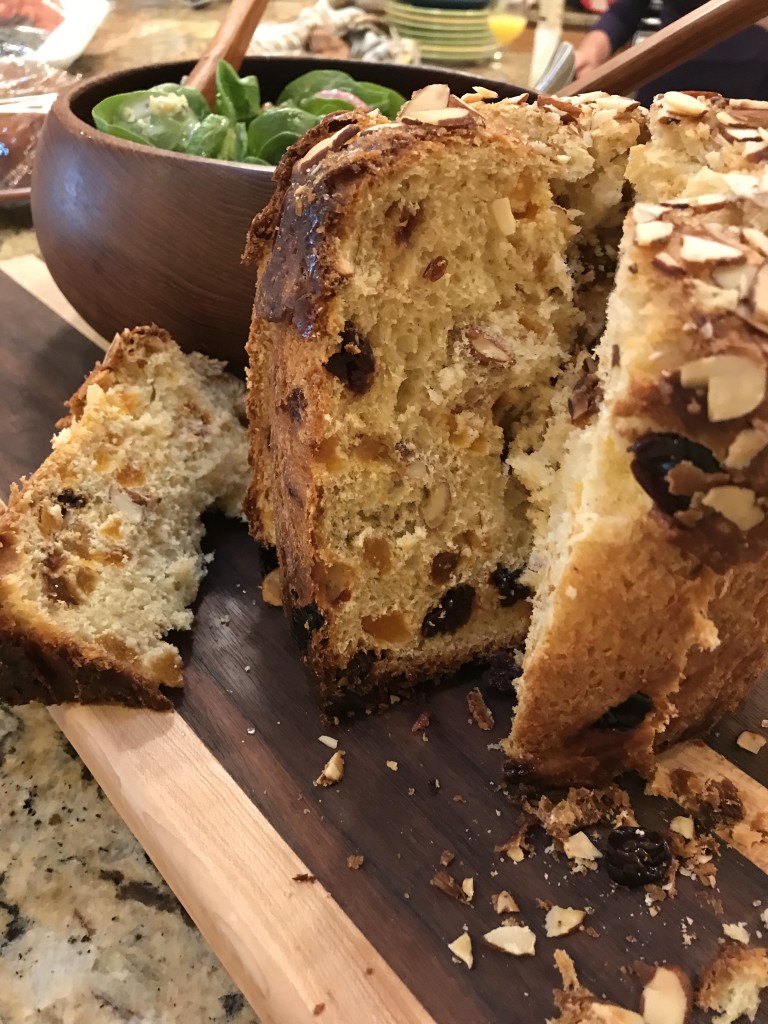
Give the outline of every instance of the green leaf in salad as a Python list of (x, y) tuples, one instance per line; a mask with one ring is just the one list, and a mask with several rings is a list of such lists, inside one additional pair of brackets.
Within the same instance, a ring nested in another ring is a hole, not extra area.
[(230, 64), (220, 60), (216, 72), (216, 99), (214, 112), (198, 90), (176, 83), (164, 83), (146, 90), (107, 97), (92, 109), (93, 121), (99, 129), (129, 141), (201, 156), (266, 165), (277, 163), (287, 148), (326, 115), (337, 111), (377, 107), (385, 116), (394, 117), (405, 99), (396, 91), (368, 82), (357, 82), (346, 72), (324, 69), (308, 72), (288, 84), (281, 93), (276, 106), (262, 109), (259, 83), (255, 75), (240, 77)]
[(241, 78), (230, 64), (224, 60), (219, 60), (216, 71), (216, 103), (217, 111), (235, 122), (248, 122), (258, 115), (261, 109), (260, 88), (256, 76), (250, 75)]
[(398, 112), (405, 102), (405, 97), (395, 90), (368, 82), (355, 82), (352, 92), (362, 100), (371, 110), (378, 108), (383, 115), (391, 119), (395, 118)]
[(180, 149), (190, 131), (198, 123), (186, 97), (176, 93), (162, 93), (145, 90), (108, 97), (94, 107), (92, 113), (94, 122), (99, 129), (132, 141), (140, 141), (158, 148), (174, 150)]
[(353, 92), (355, 80), (345, 72), (332, 70), (315, 70), (306, 73), (288, 84), (279, 95), (277, 101), (278, 106), (286, 104), (298, 106), (302, 100), (309, 99), (324, 90), (331, 89)]
[[(301, 109), (286, 106), (270, 108), (252, 121), (248, 129), (248, 153), (253, 156), (257, 156), (270, 162), (278, 162), (273, 158), (279, 150), (278, 159), (290, 144), (319, 122), (318, 118)], [(275, 145), (276, 139), (280, 142)]]
[(230, 128), (230, 122), (223, 116), (216, 114), (208, 114), (191, 132), (187, 140), (185, 150), (189, 154), (210, 157), (217, 157), (224, 144), (226, 136)]
[(299, 101), (302, 109), (315, 116), (321, 118), (328, 114), (343, 110), (351, 110), (355, 109), (354, 103), (338, 100), (313, 97), (311, 98)]
[(190, 109), (198, 120), (202, 120), (212, 112), (208, 102), (199, 90), (175, 83), (164, 83), (150, 88), (149, 92), (153, 93), (182, 95), (186, 97)]

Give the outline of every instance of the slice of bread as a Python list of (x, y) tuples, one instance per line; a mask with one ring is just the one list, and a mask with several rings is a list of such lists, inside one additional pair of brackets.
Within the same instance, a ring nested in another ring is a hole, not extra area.
[(768, 948), (759, 946), (747, 947), (734, 943), (728, 943), (720, 951), (714, 961), (705, 971), (701, 979), (697, 999), (697, 1006), (718, 1014), (712, 1018), (712, 1024), (730, 1024), (742, 1020), (756, 1021), (764, 1019), (760, 1013), (762, 991), (768, 987)]
[[(273, 523), (293, 625), (327, 704), (372, 702), (392, 688), (450, 672), (469, 660), (517, 647), (528, 628), (528, 591), (518, 583), (532, 542), (527, 488), (545, 488), (552, 467), (543, 461), (526, 482), (508, 471), (514, 456), (540, 447), (553, 402), (563, 406), (581, 368), (573, 364), (573, 350), (585, 317), (574, 301), (571, 255), (579, 239), (578, 212), (555, 201), (553, 188), (593, 173), (596, 162), (585, 133), (570, 114), (564, 126), (559, 108), (530, 107), (530, 133), (511, 128), (508, 119), (523, 120), (517, 108), (491, 117), (454, 98), (433, 124), (411, 106), (394, 125), (349, 115), (335, 116), (294, 148), (278, 172), (278, 191), (272, 205), (254, 222), (249, 253), (261, 266), (250, 343), (250, 403), (253, 477), (248, 508), (255, 535), (269, 542)], [(640, 130), (635, 120), (627, 121), (624, 157)]]
[[(508, 753), (520, 766), (551, 780), (593, 779), (630, 767), (649, 773), (655, 745), (664, 741), (671, 718), (677, 732), (699, 729), (723, 692), (738, 702), (755, 677), (735, 678), (751, 659), (762, 666), (768, 618), (759, 605), (763, 586), (742, 585), (730, 596), (723, 580), (742, 563), (751, 579), (764, 574), (768, 522), (763, 509), (768, 493), (768, 462), (758, 442), (767, 416), (765, 340), (768, 312), (758, 291), (768, 268), (768, 237), (754, 228), (745, 235), (737, 224), (760, 222), (760, 205), (731, 193), (702, 205), (638, 205), (627, 220), (616, 287), (609, 305), (608, 329), (597, 351), (602, 406), (586, 427), (568, 434), (550, 514), (535, 544), (528, 581), (536, 594)], [(746, 610), (750, 627), (732, 631), (741, 651), (726, 672), (722, 656), (708, 660), (721, 641), (717, 628)], [(695, 679), (678, 704), (678, 689), (686, 671)], [(712, 603), (719, 594), (720, 608), (714, 621)]]
[[(765, 337), (768, 331), (768, 183), (745, 138), (705, 140), (701, 125), (722, 124), (724, 108), (764, 110), (679, 94), (656, 104), (650, 140), (644, 138), (644, 113), (627, 101), (603, 96), (522, 103), (438, 97), (433, 86), (426, 108), (423, 94), (391, 126), (349, 115), (324, 124), (287, 155), (272, 206), (254, 222), (249, 251), (260, 267), (249, 352), (251, 359), (252, 527), (259, 538), (276, 540), (293, 625), (326, 704), (369, 703), (406, 684), (449, 672), (470, 660), (501, 655), (520, 699), (507, 749), (518, 774), (554, 782), (597, 781), (630, 767), (649, 774), (657, 747), (709, 725), (741, 700), (767, 659), (768, 605), (763, 601), (768, 467)], [(630, 169), (647, 199), (627, 219), (607, 332), (592, 353), (615, 264), (613, 246), (627, 202), (624, 173), (631, 148)], [(664, 113), (670, 103), (681, 111), (674, 124)], [(665, 198), (685, 183), (686, 197)]]
[(243, 386), (218, 363), (199, 355), (184, 355), (166, 332), (151, 326), (118, 334), (105, 357), (69, 402), (70, 414), (53, 440), (53, 452), (33, 475), (12, 488), (9, 504), (0, 511), (0, 699), (10, 703), (43, 702), (121, 703), (163, 709), (172, 706), (158, 687), (182, 685), (181, 662), (177, 649), (162, 638), (170, 631), (188, 629), (192, 621), (191, 605), (207, 564), (200, 547), (204, 529), (199, 517), (212, 504), (235, 516), (239, 511), (247, 468)]

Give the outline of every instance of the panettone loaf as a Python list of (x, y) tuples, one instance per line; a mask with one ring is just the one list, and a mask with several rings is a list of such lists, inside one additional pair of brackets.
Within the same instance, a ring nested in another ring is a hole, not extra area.
[[(565, 104), (495, 110), (478, 96), (451, 101), (444, 86), (428, 102), (444, 104), (437, 124), (421, 118), (424, 94), (393, 124), (339, 115), (299, 143), (279, 170), (277, 196), (253, 226), (249, 255), (261, 264), (249, 350), (252, 480), (248, 509), (254, 534), (268, 543), (273, 520), (291, 617), (327, 704), (374, 699), (380, 690), (452, 671), (466, 661), (515, 648), (527, 630), (528, 590), (518, 582), (531, 544), (531, 518), (540, 515), (553, 468), (543, 456), (518, 479), (509, 469), (518, 454), (540, 449), (554, 406), (562, 410), (582, 368), (572, 355), (585, 316), (573, 301), (573, 260), (578, 248), (580, 210), (562, 203), (562, 192), (595, 172), (594, 139)], [(612, 188), (605, 220), (619, 221), (623, 190)], [(640, 133), (638, 118), (626, 119), (623, 156)]]
[(146, 326), (118, 335), (104, 358), (69, 403), (70, 414), (53, 440), (53, 451), (37, 472), (12, 490), (9, 503), (0, 513), (0, 699), (10, 703), (43, 702), (125, 703), (161, 709), (171, 706), (159, 686), (181, 686), (181, 662), (177, 649), (162, 638), (167, 632), (191, 627), (191, 605), (206, 567), (200, 544), (204, 531), (200, 516), (209, 506), (217, 505), (229, 514), (238, 514), (247, 470), (243, 385), (223, 371), (223, 365), (199, 355), (184, 355), (164, 331)]
[[(650, 771), (654, 746), (667, 740), (666, 727), (672, 718), (678, 731), (701, 727), (704, 704), (716, 704), (724, 687), (738, 701), (755, 676), (740, 677), (750, 659), (762, 665), (768, 616), (758, 607), (762, 586), (729, 595), (723, 581), (744, 562), (753, 577), (764, 573), (768, 524), (762, 507), (768, 494), (768, 463), (761, 450), (768, 442), (765, 336), (768, 320), (762, 281), (768, 273), (768, 237), (761, 232), (728, 225), (760, 220), (752, 199), (726, 193), (699, 206), (638, 204), (626, 222), (618, 278), (609, 306), (607, 331), (597, 351), (601, 408), (587, 425), (567, 436), (552, 512), (534, 547), (527, 580), (536, 594), (508, 753), (519, 765), (549, 779), (595, 778), (630, 766)], [(733, 631), (743, 652), (728, 665), (710, 653), (726, 640), (718, 635), (745, 600), (753, 613), (749, 628)], [(697, 671), (692, 700), (676, 701), (683, 674)], [(715, 618), (713, 601), (720, 595), (721, 609)]]
[[(287, 155), (272, 205), (254, 222), (249, 251), (260, 267), (251, 339), (252, 529), (262, 540), (277, 541), (289, 614), (326, 703), (370, 702), (387, 691), (497, 654), (517, 684), (519, 702), (507, 751), (521, 776), (557, 781), (595, 780), (628, 768), (650, 772), (656, 747), (709, 724), (741, 698), (765, 661), (768, 615), (763, 609), (766, 404), (767, 181), (742, 139), (704, 142), (693, 125), (730, 106), (717, 97), (691, 97), (690, 112), (667, 120), (658, 101), (648, 141), (643, 110), (608, 96), (493, 103), (484, 95), (457, 100), (433, 88), (391, 126), (351, 113), (325, 123)], [(619, 276), (611, 296), (608, 327), (596, 350), (628, 193), (624, 177), (628, 149), (636, 142), (629, 168), (644, 199), (626, 221)], [(667, 162), (653, 193), (653, 168)], [(686, 93), (666, 100), (685, 108)]]
[[(557, 166), (550, 152), (538, 152), (511, 130), (489, 127), (475, 111), (445, 105), (439, 126), (405, 114), (405, 122), (382, 126), (353, 123), (338, 129), (325, 154), (295, 151), (272, 248), (260, 274), (255, 313), (270, 325), (272, 371), (269, 437), (277, 544), (286, 583), (285, 603), (326, 702), (358, 701), (384, 688), (449, 672), (468, 660), (518, 645), (528, 625), (527, 592), (518, 579), (531, 540), (523, 490), (505, 467), (511, 445), (538, 446), (551, 399), (578, 322), (565, 255), (575, 229), (565, 211), (553, 202), (549, 182)], [(268, 235), (270, 210), (255, 224), (255, 236)], [(266, 343), (260, 333), (250, 349)]]

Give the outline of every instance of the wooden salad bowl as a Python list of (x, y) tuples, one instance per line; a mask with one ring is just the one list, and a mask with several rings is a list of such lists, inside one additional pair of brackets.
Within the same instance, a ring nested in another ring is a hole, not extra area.
[[(240, 262), (252, 216), (266, 204), (273, 190), (271, 168), (180, 154), (122, 140), (95, 129), (90, 114), (94, 105), (107, 96), (179, 80), (193, 68), (189, 62), (161, 64), (90, 78), (59, 97), (48, 116), (36, 156), (32, 190), (32, 212), (42, 254), (57, 285), (82, 317), (107, 339), (123, 327), (155, 322), (167, 329), (186, 350), (199, 350), (228, 361), (233, 369), (242, 372), (254, 289), (254, 270)], [(274, 100), (287, 82), (316, 67), (344, 70), (356, 78), (395, 88), (405, 95), (434, 81), (448, 82), (458, 95), (477, 83), (508, 97), (520, 94), (520, 88), (440, 68), (298, 58), (246, 58), (241, 73), (258, 75), (263, 100)]]

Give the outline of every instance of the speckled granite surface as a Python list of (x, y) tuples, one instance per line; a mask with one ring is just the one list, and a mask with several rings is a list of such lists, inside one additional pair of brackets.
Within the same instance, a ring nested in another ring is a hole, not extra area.
[(46, 711), (42, 708), (8, 709), (0, 704), (0, 1024), (226, 1024), (257, 1024), (256, 1018), (216, 958)]

